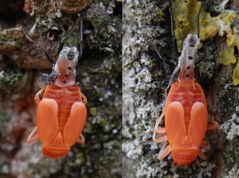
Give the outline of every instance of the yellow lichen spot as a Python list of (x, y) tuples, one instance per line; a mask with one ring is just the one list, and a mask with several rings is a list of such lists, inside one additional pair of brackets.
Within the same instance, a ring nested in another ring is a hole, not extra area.
[(232, 30), (229, 30), (227, 34), (227, 45), (229, 46), (233, 45), (235, 38), (234, 40), (235, 36), (233, 34)]
[(236, 63), (236, 57), (234, 55), (234, 47), (227, 47), (227, 48), (220, 51), (219, 54), (219, 55), (221, 59), (220, 63), (226, 65), (228, 65), (232, 63)]
[(233, 83), (234, 85), (238, 85), (239, 83), (239, 59), (235, 68), (234, 67), (233, 76)]
[[(221, 59), (221, 63), (225, 65), (228, 65), (232, 63), (236, 63), (236, 57), (234, 55), (234, 49), (236, 46), (239, 50), (239, 35), (236, 28), (235, 28), (232, 30), (228, 31), (227, 36), (227, 45), (230, 46), (226, 49), (219, 52), (219, 55)], [(239, 62), (238, 60), (236, 67), (234, 68), (233, 75), (233, 81), (234, 85), (238, 85), (239, 83)]]
[(230, 27), (231, 23), (232, 23), (236, 16), (236, 13), (233, 11), (225, 11), (223, 12), (219, 15), (215, 17), (211, 17), (211, 15), (203, 10), (202, 11), (200, 15), (200, 25), (199, 23), (200, 31), (200, 39), (203, 41), (212, 38), (216, 35), (223, 36), (225, 33), (230, 36), (231, 31), (232, 31)]
[[(222, 36), (226, 35), (227, 48), (220, 51), (219, 54), (221, 60), (220, 63), (226, 65), (228, 65), (232, 63), (236, 63), (236, 58), (234, 55), (234, 51), (235, 45), (239, 49), (239, 27), (234, 27), (234, 29), (231, 29), (232, 22), (238, 17), (235, 11), (227, 10), (222, 9), (221, 13), (217, 16), (213, 17), (201, 7), (201, 1), (193, 0), (175, 0), (172, 6), (172, 14), (174, 19), (175, 25), (174, 33), (176, 38), (177, 42), (178, 51), (181, 52), (184, 40), (189, 33), (197, 34), (199, 29), (199, 33), (200, 43), (199, 48), (203, 46), (202, 42), (211, 39), (217, 35)], [(233, 81), (235, 85), (239, 84), (239, 61), (238, 61), (235, 69), (233, 75)], [(198, 23), (198, 17), (200, 11), (199, 24)]]
[(227, 45), (230, 46), (237, 46), (238, 50), (239, 48), (239, 31), (238, 33), (235, 27), (234, 29), (230, 31), (227, 35)]
[(208, 13), (203, 10), (202, 11), (200, 17), (200, 39), (203, 41), (207, 40), (206, 39), (214, 37), (218, 32), (219, 31), (219, 27), (216, 20), (217, 20), (216, 17), (211, 17), (209, 13)]
[(177, 40), (178, 51), (181, 52), (183, 44), (184, 39), (186, 38), (187, 34), (192, 33), (197, 33), (197, 19), (199, 11), (201, 7), (201, 1), (193, 0), (175, 0), (172, 6), (172, 12), (175, 24), (175, 36)]

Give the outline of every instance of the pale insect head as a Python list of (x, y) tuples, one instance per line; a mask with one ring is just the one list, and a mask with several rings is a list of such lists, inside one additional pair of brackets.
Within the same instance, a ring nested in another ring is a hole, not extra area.
[(59, 74), (58, 78), (62, 81), (66, 81), (70, 79), (75, 79), (76, 75), (76, 69), (75, 69), (77, 65), (78, 61), (79, 53), (78, 49), (76, 47), (72, 47), (64, 46), (60, 53), (57, 61), (54, 67), (54, 70), (58, 72)]

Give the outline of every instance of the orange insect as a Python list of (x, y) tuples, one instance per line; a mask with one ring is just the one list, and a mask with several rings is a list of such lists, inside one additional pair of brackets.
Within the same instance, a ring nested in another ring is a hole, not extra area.
[[(178, 66), (175, 71), (180, 70), (178, 80), (172, 84), (166, 100), (164, 111), (160, 117), (156, 122), (154, 130), (153, 139), (154, 143), (160, 143), (168, 140), (169, 145), (165, 148), (161, 150), (157, 158), (161, 160), (165, 158), (171, 151), (173, 160), (175, 161), (177, 165), (181, 166), (189, 164), (198, 156), (203, 159), (207, 158), (201, 150), (202, 148), (209, 149), (209, 145), (205, 144), (204, 140), (207, 129), (213, 129), (218, 127), (217, 123), (213, 122), (208, 125), (208, 116), (207, 105), (204, 93), (199, 83), (195, 81), (194, 74), (194, 62), (199, 41), (197, 35), (189, 34), (184, 42), (182, 54), (179, 58), (179, 62)], [(164, 115), (165, 113), (165, 128), (160, 128), (159, 125)]]
[[(46, 156), (52, 158), (56, 158), (65, 156), (70, 150), (71, 146), (76, 143), (84, 144), (85, 140), (82, 134), (85, 125), (87, 113), (86, 105), (87, 99), (81, 91), (79, 86), (77, 86), (75, 81), (76, 75), (76, 66), (80, 57), (82, 53), (82, 45), (80, 44), (78, 48), (76, 47), (63, 47), (63, 40), (62, 42), (60, 52), (56, 63), (53, 67), (53, 71), (50, 76), (51, 80), (46, 88), (42, 89), (37, 93), (35, 97), (35, 101), (37, 105), (36, 122), (36, 126), (32, 132), (27, 139), (27, 143), (31, 143), (39, 138), (42, 145), (42, 153)], [(82, 26), (82, 20), (81, 22), (81, 28)], [(82, 34), (82, 28), (81, 30), (81, 36)], [(49, 59), (49, 55), (47, 54), (47, 55)], [(41, 99), (42, 93), (43, 95)]]

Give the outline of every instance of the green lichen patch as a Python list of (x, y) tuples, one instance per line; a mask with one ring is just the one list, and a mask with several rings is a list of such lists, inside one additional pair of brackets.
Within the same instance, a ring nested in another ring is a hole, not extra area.
[(236, 63), (236, 57), (234, 55), (234, 46), (232, 47), (227, 47), (226, 49), (219, 51), (219, 55), (221, 59), (220, 63), (225, 64), (223, 65), (228, 65), (232, 63)]
[(12, 52), (16, 50), (19, 50), (24, 43), (25, 41), (23, 30), (23, 28), (21, 27), (14, 27), (16, 28), (7, 29), (0, 32), (0, 51), (1, 55), (3, 53), (8, 54), (6, 53)]
[(15, 88), (20, 84), (23, 77), (24, 76), (20, 73), (16, 73), (12, 71), (8, 71), (8, 72), (2, 70), (1, 72), (0, 70), (0, 90), (8, 92), (10, 88)]

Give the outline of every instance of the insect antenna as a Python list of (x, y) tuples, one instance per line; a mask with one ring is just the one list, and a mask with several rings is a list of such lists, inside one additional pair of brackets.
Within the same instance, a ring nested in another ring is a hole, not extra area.
[[(172, 12), (172, 4), (173, 4), (172, 0), (170, 0), (169, 15), (170, 13), (170, 20), (171, 26), (170, 24), (171, 30), (171, 35), (173, 43), (173, 56), (179, 56), (177, 44), (175, 35), (174, 30), (175, 26)], [(171, 85), (176, 79), (178, 75), (179, 71), (180, 68), (179, 63), (178, 63), (173, 72), (168, 83), (167, 89), (168, 91)]]
[(161, 55), (160, 54), (160, 53), (156, 45), (157, 44), (153, 44), (153, 47), (157, 54), (160, 60), (163, 61), (163, 65), (164, 63), (164, 61)]
[(40, 34), (40, 47), (41, 49), (44, 53), (49, 62), (53, 65), (54, 63), (54, 61), (50, 55), (47, 50), (44, 49), (43, 44), (42, 34)]
[(77, 19), (76, 22), (69, 32), (67, 32), (65, 36), (61, 39), (60, 44), (59, 44), (57, 53), (59, 56), (59, 54), (63, 48), (64, 44), (64, 42), (70, 35), (75, 29), (76, 28), (76, 24), (78, 24), (81, 19), (81, 17)]
[[(197, 30), (197, 34), (200, 41), (200, 15), (202, 10), (202, 6), (199, 10), (199, 12), (197, 18), (197, 29), (196, 27)], [(195, 60), (195, 65), (199, 64), (203, 59), (202, 57), (201, 59), (200, 59), (196, 61)]]
[(173, 5), (172, 0), (170, 0), (169, 15), (170, 13), (170, 23), (171, 31), (171, 35), (173, 42), (173, 54), (174, 52), (175, 56), (178, 56), (177, 44), (175, 35), (174, 30), (175, 26), (173, 17), (172, 12), (172, 8), (171, 10), (172, 6), (172, 3)]
[(79, 52), (79, 55), (78, 57), (79, 59), (82, 55), (83, 51), (83, 22), (82, 18), (80, 14), (78, 14), (79, 18), (78, 17), (79, 21), (80, 22), (78, 22), (80, 26), (79, 29), (80, 27), (80, 34), (79, 38), (80, 40), (78, 44), (77, 43), (77, 48)]

